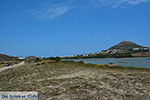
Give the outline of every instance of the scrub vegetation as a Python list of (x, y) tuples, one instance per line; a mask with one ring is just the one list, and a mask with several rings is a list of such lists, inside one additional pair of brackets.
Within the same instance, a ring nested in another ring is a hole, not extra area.
[(117, 66), (96, 65), (92, 64), (85, 64), (81, 62), (65, 61), (60, 61), (44, 60), (46, 61), (34, 62), (29, 62), (21, 66), (20, 66), (0, 72), (0, 91), (37, 91), (39, 94), (39, 100), (149, 100), (150, 98), (150, 69), (129, 68), (125, 67), (125, 68)]

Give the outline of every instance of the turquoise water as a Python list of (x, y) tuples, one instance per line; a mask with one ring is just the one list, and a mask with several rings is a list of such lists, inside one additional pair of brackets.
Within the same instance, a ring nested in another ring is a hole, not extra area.
[(146, 68), (150, 68), (150, 57), (135, 57), (133, 58), (100, 58), (86, 59), (66, 59), (64, 60), (75, 61), (84, 61), (84, 63), (99, 64), (106, 64), (111, 63), (116, 64), (122, 66), (133, 67)]

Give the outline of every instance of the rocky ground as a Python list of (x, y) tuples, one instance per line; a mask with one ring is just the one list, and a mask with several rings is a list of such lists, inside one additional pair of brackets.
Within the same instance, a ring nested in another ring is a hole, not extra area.
[(86, 64), (74, 62), (45, 62), (43, 63), (36, 63), (26, 64), (22, 66), (20, 66), (0, 72), (0, 91), (37, 91), (39, 94), (39, 100), (150, 100), (150, 70), (148, 69), (141, 69), (127, 68), (111, 67), (99, 65)]

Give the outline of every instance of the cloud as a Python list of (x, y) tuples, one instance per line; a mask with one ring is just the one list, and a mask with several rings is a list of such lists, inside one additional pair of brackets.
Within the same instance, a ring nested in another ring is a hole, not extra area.
[[(116, 7), (114, 8), (120, 7), (124, 5), (138, 5), (138, 4), (150, 2), (150, 0), (93, 0), (93, 5), (94, 4), (98, 5), (96, 6), (107, 7)], [(91, 1), (92, 1), (92, 0), (91, 0)]]
[(127, 5), (132, 5), (130, 6), (137, 5), (143, 3), (149, 3), (150, 1), (150, 0), (79, 0), (81, 1), (75, 0), (62, 0), (58, 2), (54, 1), (56, 0), (50, 0), (52, 1), (48, 1), (44, 3), (41, 3), (41, 6), (36, 9), (31, 9), (27, 11), (30, 14), (38, 18), (46, 20), (50, 20), (63, 15), (67, 13), (73, 8), (75, 8), (77, 10), (81, 10), (81, 9), (83, 10), (89, 8), (87, 9), (91, 8), (90, 9), (97, 7), (105, 7), (118, 8), (123, 6), (123, 7)]
[(150, 2), (150, 0), (128, 0), (128, 4), (135, 5), (137, 4)]
[(51, 5), (47, 7), (44, 7), (40, 9), (35, 9), (37, 10), (33, 9), (35, 10), (31, 9), (27, 11), (27, 12), (36, 17), (41, 19), (48, 20), (55, 18), (62, 15), (66, 13), (71, 9), (73, 8), (71, 7), (66, 6), (59, 4), (54, 4), (56, 5)]

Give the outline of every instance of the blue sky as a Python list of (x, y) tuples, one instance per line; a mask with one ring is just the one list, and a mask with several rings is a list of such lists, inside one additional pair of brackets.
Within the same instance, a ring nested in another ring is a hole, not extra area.
[(110, 47), (116, 44), (121, 41), (125, 40), (129, 40), (144, 46), (150, 46), (150, 0), (0, 0), (0, 53), (5, 54), (16, 56), (31, 56), (29, 55), (38, 56), (59, 56), (90, 53), (99, 51)]

